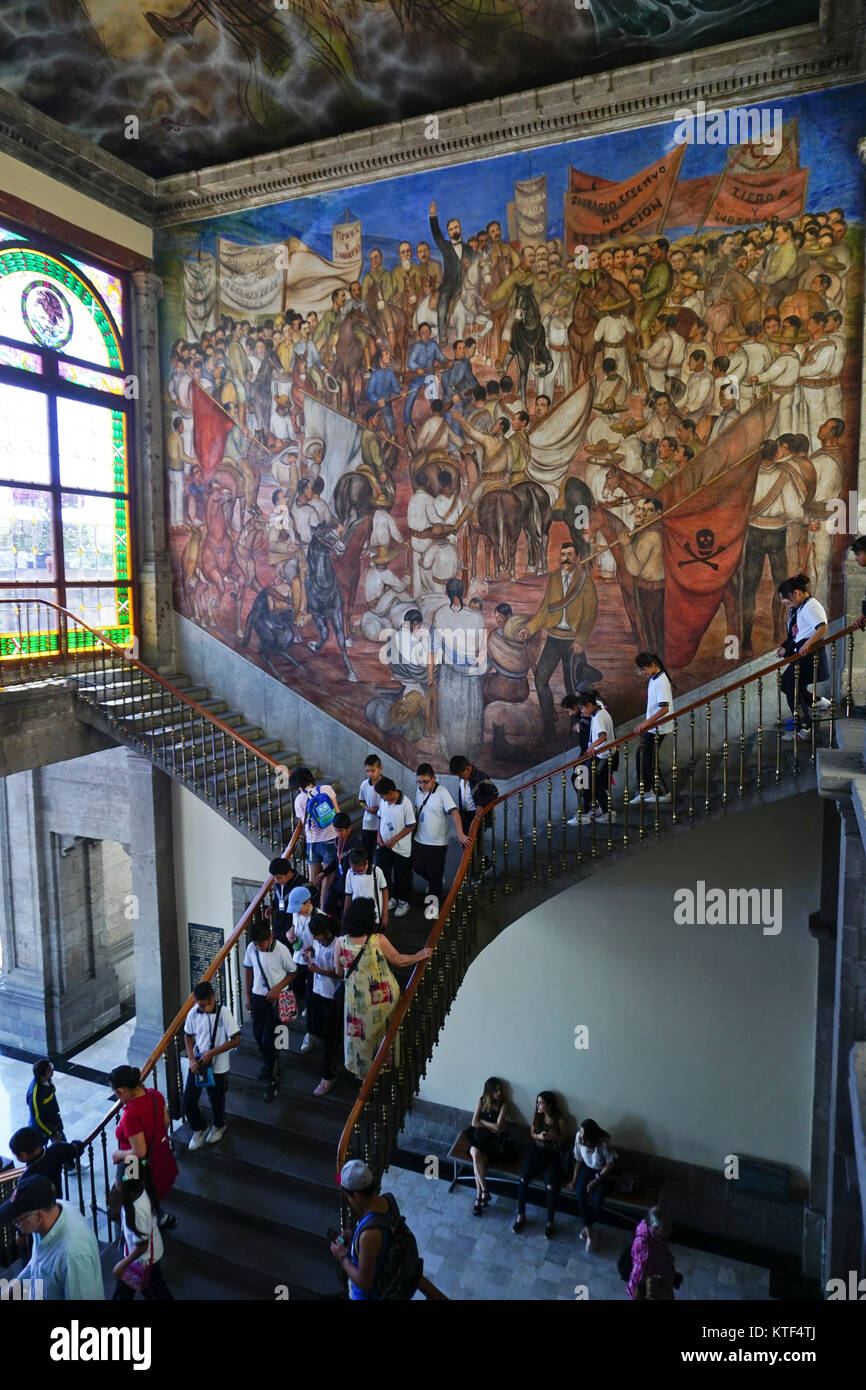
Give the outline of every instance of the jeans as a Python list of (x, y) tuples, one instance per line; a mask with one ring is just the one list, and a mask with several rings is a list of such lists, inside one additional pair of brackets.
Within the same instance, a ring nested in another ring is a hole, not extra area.
[(518, 1188), (517, 1210), (520, 1217), (525, 1215), (526, 1197), (529, 1181), (542, 1174), (546, 1189), (548, 1222), (552, 1222), (555, 1212), (557, 1194), (561, 1185), (562, 1173), (562, 1164), (558, 1147), (552, 1150), (546, 1149), (533, 1141), (522, 1172)]
[(191, 1129), (196, 1132), (204, 1130), (207, 1126), (202, 1117), (200, 1108), (201, 1092), (206, 1090), (209, 1098), (213, 1117), (213, 1127), (222, 1128), (225, 1123), (225, 1097), (228, 1086), (228, 1071), (214, 1075), (214, 1086), (200, 1087), (196, 1085), (194, 1075), (191, 1070), (188, 1075), (183, 1094), (182, 1105), (184, 1115)]
[(255, 1040), (265, 1061), (275, 1074), (276, 1068), (276, 1054), (275, 1031), (278, 1021), (277, 1013), (275, 1004), (265, 996), (253, 994), (251, 998), (252, 1008), (252, 1027)]
[(604, 1198), (609, 1186), (609, 1179), (605, 1177), (599, 1179), (591, 1195), (586, 1192), (588, 1184), (598, 1177), (598, 1174), (584, 1163), (579, 1169), (576, 1182), (576, 1194), (580, 1215), (588, 1228), (598, 1221), (603, 1207)]
[[(173, 1297), (165, 1283), (160, 1266), (161, 1261), (157, 1261), (152, 1265), (148, 1284), (141, 1292), (144, 1299), (150, 1301), (173, 1301)], [(136, 1296), (136, 1290), (118, 1280), (111, 1301), (132, 1301)]]
[(392, 849), (380, 845), (377, 851), (377, 866), (381, 868), (385, 876), (391, 897), (395, 900), (410, 901), (412, 890), (412, 873), (411, 858), (397, 853)]

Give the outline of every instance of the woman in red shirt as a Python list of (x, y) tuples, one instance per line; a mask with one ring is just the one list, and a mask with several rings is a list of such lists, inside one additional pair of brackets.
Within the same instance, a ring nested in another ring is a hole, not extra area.
[[(118, 1148), (111, 1157), (115, 1164), (123, 1164), (130, 1153), (148, 1162), (152, 1183), (160, 1205), (174, 1184), (179, 1171), (168, 1138), (169, 1113), (163, 1096), (156, 1088), (148, 1090), (142, 1085), (139, 1069), (125, 1064), (110, 1072), (109, 1083), (123, 1107), (115, 1132)], [(158, 1217), (160, 1227), (164, 1229), (176, 1225), (176, 1219), (160, 1211)]]

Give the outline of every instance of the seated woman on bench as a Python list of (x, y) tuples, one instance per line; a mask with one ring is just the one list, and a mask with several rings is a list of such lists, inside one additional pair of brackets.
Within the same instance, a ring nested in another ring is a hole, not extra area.
[(481, 1216), (484, 1207), (490, 1202), (490, 1194), (485, 1183), (487, 1162), (516, 1157), (516, 1148), (512, 1136), (503, 1127), (507, 1111), (507, 1104), (504, 1098), (503, 1084), (496, 1076), (485, 1080), (482, 1094), (477, 1103), (468, 1135), (475, 1177), (477, 1195), (472, 1215)]
[(526, 1224), (525, 1208), (527, 1188), (533, 1178), (543, 1174), (547, 1198), (547, 1219), (545, 1234), (548, 1239), (552, 1238), (557, 1195), (562, 1179), (561, 1147), (563, 1139), (563, 1120), (555, 1097), (552, 1092), (546, 1091), (538, 1094), (530, 1132), (531, 1147), (519, 1182), (517, 1212), (512, 1230), (518, 1234)]
[(580, 1214), (584, 1222), (584, 1230), (579, 1233), (579, 1239), (585, 1240), (588, 1253), (598, 1248), (598, 1236), (593, 1234), (593, 1229), (600, 1217), (606, 1192), (610, 1181), (609, 1175), (615, 1164), (617, 1155), (611, 1144), (611, 1136), (591, 1119), (585, 1119), (576, 1136), (574, 1147), (574, 1167), (572, 1179), (566, 1186), (570, 1190), (576, 1190)]

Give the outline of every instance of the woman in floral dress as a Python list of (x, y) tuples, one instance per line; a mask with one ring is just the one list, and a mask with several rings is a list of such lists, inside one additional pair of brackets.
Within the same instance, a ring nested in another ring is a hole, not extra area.
[(383, 1038), (400, 995), (400, 988), (390, 966), (407, 967), (430, 957), (433, 950), (427, 946), (411, 956), (397, 952), (385, 935), (375, 931), (375, 908), (371, 899), (358, 899), (351, 902), (344, 921), (346, 933), (338, 939), (334, 953), (335, 970), (338, 976), (345, 979), (345, 1067), (361, 1080), (365, 1078)]

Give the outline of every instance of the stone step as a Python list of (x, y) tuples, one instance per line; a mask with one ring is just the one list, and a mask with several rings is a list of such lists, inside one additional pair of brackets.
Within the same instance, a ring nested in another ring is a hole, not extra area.
[(287, 1160), (277, 1173), (272, 1167), (258, 1169), (254, 1180), (249, 1172), (238, 1169), (235, 1165), (213, 1162), (212, 1157), (223, 1141), (215, 1145), (206, 1144), (193, 1153), (184, 1152), (178, 1177), (172, 1191), (172, 1198), (181, 1193), (191, 1199), (204, 1201), (210, 1211), (243, 1216), (252, 1233), (262, 1230), (279, 1230), (287, 1247), (295, 1241), (305, 1245), (320, 1245), (329, 1227), (337, 1225), (339, 1220), (339, 1195), (334, 1181), (335, 1159), (322, 1171), (322, 1186), (301, 1185), (293, 1181), (291, 1153), (284, 1156)]

